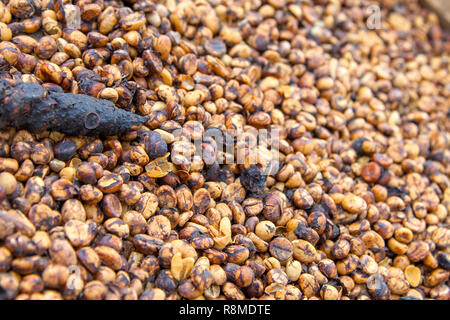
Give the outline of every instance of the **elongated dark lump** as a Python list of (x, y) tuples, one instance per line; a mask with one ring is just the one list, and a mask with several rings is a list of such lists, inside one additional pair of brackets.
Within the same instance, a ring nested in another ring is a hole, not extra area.
[(75, 136), (82, 135), (94, 135), (107, 136), (116, 135), (126, 130), (145, 123), (149, 118), (131, 113), (116, 107), (112, 102), (102, 99), (97, 99), (87, 95), (66, 93), (58, 90), (48, 90), (39, 84), (9, 81), (4, 79), (0, 79), (0, 128), (4, 128), (9, 126), (26, 129), (33, 133), (38, 133), (47, 130), (52, 130)]

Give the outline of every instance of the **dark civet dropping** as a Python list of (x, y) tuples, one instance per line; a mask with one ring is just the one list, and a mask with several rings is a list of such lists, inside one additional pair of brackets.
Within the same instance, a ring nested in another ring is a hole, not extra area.
[(0, 79), (0, 124), (0, 128), (10, 127), (22, 127), (33, 133), (39, 133), (49, 129), (70, 135), (95, 135), (108, 136), (115, 135), (133, 127), (140, 125), (149, 119), (118, 108), (112, 102), (102, 99), (97, 99), (87, 95), (66, 93), (58, 89), (48, 89), (38, 84), (4, 79)]
[(240, 176), (240, 180), (245, 189), (253, 193), (257, 193), (258, 194), (262, 192), (264, 188), (266, 181), (266, 175), (264, 175), (262, 171), (257, 165), (252, 165), (248, 168), (243, 169)]

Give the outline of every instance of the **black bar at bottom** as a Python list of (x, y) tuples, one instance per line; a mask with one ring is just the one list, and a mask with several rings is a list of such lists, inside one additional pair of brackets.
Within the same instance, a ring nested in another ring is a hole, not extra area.
[(75, 319), (85, 320), (87, 316), (91, 319), (119, 319), (130, 320), (153, 319), (157, 320), (180, 319), (243, 319), (247, 320), (258, 319), (300, 319), (313, 316), (323, 319), (327, 317), (334, 319), (351, 315), (359, 317), (372, 314), (376, 317), (387, 315), (394, 316), (396, 311), (400, 313), (403, 319), (408, 318), (424, 308), (423, 303), (432, 309), (434, 313), (439, 314), (441, 308), (444, 315), (449, 304), (444, 302), (432, 301), (303, 301), (264, 301), (260, 300), (242, 301), (194, 301), (183, 300), (179, 301), (32, 301), (0, 301), (0, 309), (5, 317), (8, 310), (13, 315), (23, 315), (28, 313), (32, 316), (40, 315), (47, 320), (53, 316), (59, 320), (68, 316)]

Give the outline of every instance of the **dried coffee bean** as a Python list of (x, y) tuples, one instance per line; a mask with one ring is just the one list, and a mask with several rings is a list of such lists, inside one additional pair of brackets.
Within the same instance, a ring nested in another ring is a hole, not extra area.
[(283, 237), (278, 237), (276, 238), (270, 242), (269, 247), (269, 251), (271, 255), (277, 259), (282, 262), (289, 260), (292, 257), (293, 253), (293, 246), (291, 242), (287, 239)]
[(307, 241), (303, 240), (295, 240), (292, 242), (293, 248), (293, 257), (302, 263), (309, 263), (313, 262), (316, 258), (317, 251), (316, 250), (312, 244)]

